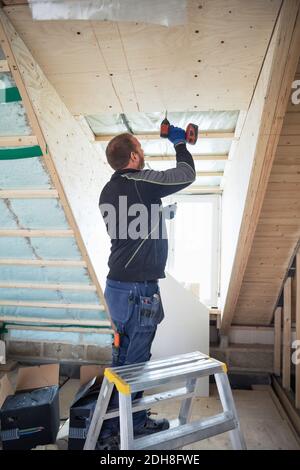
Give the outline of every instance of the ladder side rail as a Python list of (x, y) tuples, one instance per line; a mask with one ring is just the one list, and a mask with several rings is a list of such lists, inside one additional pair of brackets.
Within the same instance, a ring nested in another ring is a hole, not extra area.
[(235, 429), (229, 430), (230, 439), (234, 450), (246, 450), (246, 446), (244, 438), (240, 428), (240, 425), (235, 405), (233, 398), (231, 389), (227, 373), (224, 372), (215, 374), (215, 378), (220, 398), (224, 412), (228, 412), (232, 414), (235, 424)]
[(120, 450), (128, 450), (134, 448), (133, 427), (133, 423), (132, 404), (131, 394), (124, 394), (119, 392), (120, 425)]
[(106, 377), (104, 377), (99, 394), (93, 414), (91, 422), (89, 428), (84, 446), (84, 450), (94, 450), (101, 430), (104, 418), (114, 386), (114, 384), (109, 382)]

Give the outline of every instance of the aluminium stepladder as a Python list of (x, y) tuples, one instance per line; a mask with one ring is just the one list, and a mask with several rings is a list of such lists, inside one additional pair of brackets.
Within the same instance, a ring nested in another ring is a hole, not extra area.
[[(212, 436), (229, 431), (232, 447), (237, 450), (245, 450), (246, 446), (240, 426), (228, 378), (226, 365), (197, 351), (196, 352), (174, 356), (164, 359), (126, 366), (105, 369), (103, 381), (85, 443), (84, 450), (94, 450), (104, 420), (118, 416), (120, 420), (120, 450), (148, 450), (152, 449), (161, 450), (176, 449)], [(166, 430), (134, 439), (132, 415), (133, 411), (148, 409), (152, 404), (171, 399), (182, 399), (178, 419), (170, 422), (170, 428)], [(197, 378), (214, 375), (223, 409), (222, 413), (200, 420), (189, 423), (192, 401), (195, 394)], [(143, 397), (132, 402), (131, 394), (139, 391), (152, 389), (162, 385), (179, 383), (185, 381), (185, 386)], [(111, 394), (115, 385), (119, 393), (119, 409), (107, 410)]]

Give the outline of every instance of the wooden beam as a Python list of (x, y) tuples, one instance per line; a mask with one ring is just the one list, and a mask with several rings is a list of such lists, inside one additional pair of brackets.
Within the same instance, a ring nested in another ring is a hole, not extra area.
[(5, 72), (9, 72), (10, 70), (8, 63), (6, 60), (0, 60), (0, 73)]
[(299, 414), (295, 408), (289, 392), (285, 391), (281, 386), (278, 380), (275, 376), (272, 376), (272, 384), (275, 391), (283, 407), (292, 423), (294, 428), (297, 432), (298, 434), (296, 435), (300, 435), (300, 419)]
[(1, 46), (8, 62), (13, 77), (22, 99), (28, 118), (30, 125), (35, 135), (42, 150), (44, 155), (48, 153), (47, 150), (47, 145), (40, 127), (39, 123), (35, 114), (32, 108), (31, 102), (20, 73), (9, 41), (4, 28), (4, 24), (7, 20), (6, 16), (3, 11), (0, 10), (0, 38)]
[[(199, 130), (199, 139), (227, 139), (234, 140), (234, 132), (224, 131), (203, 131)], [(159, 133), (141, 133), (139, 134), (132, 135), (139, 140), (160, 140), (161, 138)], [(95, 142), (107, 142), (111, 140), (111, 139), (119, 134), (101, 134), (95, 135)]]
[(282, 308), (278, 307), (275, 312), (274, 327), (274, 374), (278, 376), (282, 375), (281, 374), (281, 349), (282, 317)]
[(291, 377), (291, 279), (289, 276), (286, 280), (284, 287), (284, 296), (283, 319), (283, 367), (282, 380), (283, 386), (286, 390), (290, 390)]
[(54, 318), (49, 319), (32, 317), (26, 317), (18, 316), (18, 317), (11, 315), (2, 315), (0, 318), (0, 322), (6, 322), (27, 323), (50, 324), (61, 325), (68, 325), (89, 326), (91, 325), (100, 327), (105, 326), (109, 327), (110, 325), (109, 320), (85, 320), (71, 319), (73, 318), (67, 319), (52, 319)]
[[(202, 154), (204, 155), (198, 154), (194, 155), (192, 152), (193, 158), (196, 161), (224, 161), (228, 160), (228, 154)], [(145, 156), (145, 160), (148, 161), (175, 161), (176, 159), (175, 155), (169, 155), (167, 156)]]
[(28, 0), (2, 0), (3, 4), (6, 6), (25, 5), (29, 4), (28, 3)]
[(0, 199), (37, 199), (54, 198), (58, 198), (58, 194), (57, 190), (35, 190), (29, 189), (27, 190), (0, 190)]
[(221, 177), (225, 174), (224, 173), (223, 171), (197, 171), (196, 174), (197, 177), (211, 176), (216, 177)]
[(103, 334), (113, 334), (113, 330), (110, 327), (109, 321), (105, 321), (107, 322), (101, 328), (94, 326), (92, 321), (90, 324), (79, 326), (73, 326), (73, 322), (68, 322), (61, 326), (51, 326), (51, 324), (45, 324), (44, 326), (38, 325), (40, 326), (27, 324), (20, 325), (15, 324), (5, 324), (5, 329), (10, 330), (21, 330), (40, 331), (63, 332), (85, 333), (86, 334), (90, 333)]
[[(300, 30), (299, 0), (290, 0), (283, 3), (257, 84), (237, 148), (237, 154), (244, 157), (247, 153), (248, 159), (253, 164), (248, 166), (251, 170), (249, 183), (244, 204), (237, 209), (237, 222), (233, 239), (237, 241), (236, 246), (230, 247), (233, 255), (227, 268), (228, 276), (226, 282), (224, 298), (222, 302), (223, 314), (222, 318), (221, 335), (227, 335), (234, 316), (239, 296), (262, 206), (281, 131), (283, 121), (282, 117), (286, 110), (291, 91), (291, 85), (296, 72), (299, 56)], [(238, 212), (240, 207), (244, 207), (242, 213)], [(225, 184), (224, 196), (227, 189)], [(231, 218), (235, 215), (230, 213)], [(230, 212), (230, 207), (226, 210)]]
[(0, 136), (0, 147), (19, 147), (34, 146), (38, 145), (38, 141), (36, 136), (32, 135), (28, 136)]
[(222, 193), (222, 189), (218, 186), (197, 186), (192, 185), (188, 187), (179, 192), (178, 194), (193, 193), (202, 194), (200, 193), (205, 193), (205, 194), (209, 193), (209, 194), (213, 193), (220, 194)]
[[(92, 310), (95, 311), (104, 310), (104, 306), (100, 304), (74, 303), (62, 303), (40, 302), (22, 301), (18, 301), (0, 300), (0, 306), (10, 307), (8, 306), (18, 307), (43, 308), (64, 309)], [(2, 320), (3, 316), (0, 315), (0, 323)], [(19, 321), (19, 316), (18, 319)]]
[(0, 266), (36, 266), (41, 267), (45, 266), (54, 267), (86, 267), (86, 262), (82, 260), (56, 260), (24, 259), (0, 259)]
[(0, 288), (10, 289), (20, 289), (55, 290), (61, 290), (84, 291), (96, 291), (96, 287), (92, 285), (87, 284), (55, 283), (36, 283), (14, 282), (0, 282)]
[(60, 238), (71, 237), (75, 236), (73, 230), (24, 230), (18, 229), (16, 230), (0, 230), (0, 237), (30, 237), (28, 238), (35, 237), (58, 237)]
[(297, 350), (297, 354), (298, 362), (295, 366), (295, 374), (296, 378), (295, 389), (295, 405), (297, 409), (300, 409), (300, 363), (299, 358), (300, 336), (300, 249), (296, 256), (296, 316), (296, 340), (298, 341)]

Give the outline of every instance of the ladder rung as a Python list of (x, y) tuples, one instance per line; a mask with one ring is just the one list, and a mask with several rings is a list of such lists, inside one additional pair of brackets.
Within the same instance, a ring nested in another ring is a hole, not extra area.
[(201, 420), (186, 424), (157, 433), (134, 440), (134, 450), (166, 450), (179, 448), (190, 444), (231, 430), (236, 428), (236, 423), (231, 413), (226, 412)]
[[(192, 398), (194, 395), (194, 393), (189, 393), (187, 387), (182, 387), (177, 389), (169, 391), (159, 393), (144, 397), (140, 399), (134, 400), (132, 403), (132, 410), (137, 411), (146, 409), (154, 404), (157, 404), (162, 401), (183, 398), (187, 399), (188, 398)], [(119, 409), (114, 409), (114, 410), (107, 412), (104, 419), (108, 419), (119, 416)]]

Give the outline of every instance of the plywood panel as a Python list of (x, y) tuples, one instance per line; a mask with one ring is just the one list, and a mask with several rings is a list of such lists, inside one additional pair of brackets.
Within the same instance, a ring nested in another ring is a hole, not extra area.
[(32, 21), (28, 6), (5, 7), (6, 12), (33, 55), (73, 113), (89, 114), (101, 111), (155, 111), (165, 109), (180, 111), (191, 109), (246, 109), (249, 104), (280, 5), (280, 0), (267, 1), (253, 0), (250, 5), (246, 0), (227, 0), (225, 8), (223, 0), (203, 0), (200, 6), (193, 0), (187, 0), (187, 22), (183, 25), (168, 27), (151, 24), (132, 22), (68, 21)]
[(61, 98), (68, 106), (70, 112), (75, 115), (82, 114), (96, 114), (102, 112), (118, 113), (122, 112), (122, 108), (116, 95), (111, 80), (108, 76), (104, 75), (103, 76), (96, 72), (85, 72), (78, 74), (48, 74), (48, 78), (59, 94)]

